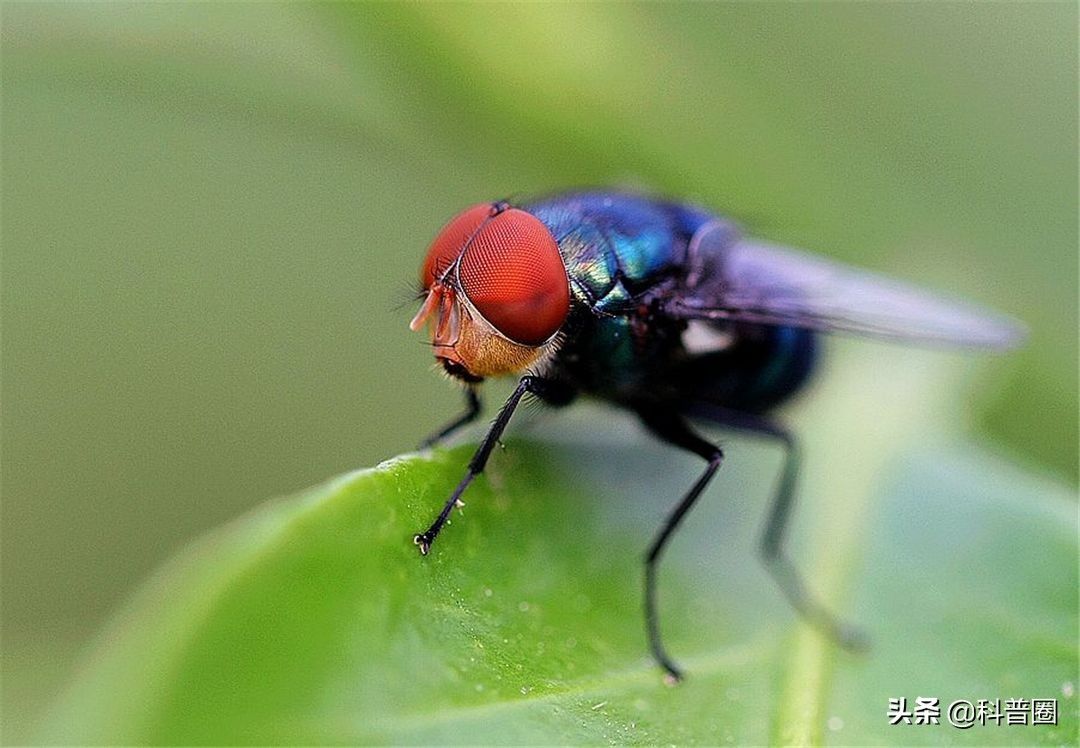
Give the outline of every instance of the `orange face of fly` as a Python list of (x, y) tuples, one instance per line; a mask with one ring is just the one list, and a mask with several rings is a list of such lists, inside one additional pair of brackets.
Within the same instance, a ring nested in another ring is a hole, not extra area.
[(423, 305), (409, 327), (415, 331), (430, 320), (432, 343), (436, 358), (449, 373), (467, 381), (478, 381), (484, 377), (521, 372), (543, 360), (554, 349), (558, 332), (569, 314), (569, 285), (566, 270), (555, 239), (539, 219), (527, 212), (498, 203), (471, 206), (451, 220), (434, 239), (421, 270), (421, 282), (425, 295)]

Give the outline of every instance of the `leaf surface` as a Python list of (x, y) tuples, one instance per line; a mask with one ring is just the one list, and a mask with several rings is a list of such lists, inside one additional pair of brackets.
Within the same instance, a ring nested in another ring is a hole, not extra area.
[[(427, 526), (464, 471), (472, 445), (399, 457), (257, 509), (190, 546), (155, 575), (114, 619), (46, 727), (48, 740), (83, 743), (623, 743), (666, 744), (1068, 743), (1076, 739), (1077, 528), (1075, 507), (1066, 490), (948, 437), (963, 368), (947, 356), (862, 344), (836, 350), (833, 369), (795, 416), (805, 449), (799, 507), (788, 535), (791, 552), (815, 594), (868, 629), (875, 646), (865, 657), (843, 653), (796, 619), (754, 556), (781, 457), (772, 445), (705, 430), (725, 444), (725, 466), (671, 543), (660, 572), (662, 623), (669, 650), (690, 675), (679, 687), (667, 687), (647, 652), (641, 610), (642, 553), (666, 513), (702, 468), (699, 460), (647, 440), (626, 414), (585, 404), (559, 415), (527, 407), (514, 422), (518, 436), (495, 454), (427, 558), (420, 557), (410, 537)], [(943, 724), (888, 726), (889, 698), (957, 700), (1059, 698), (1057, 726), (956, 728)]]

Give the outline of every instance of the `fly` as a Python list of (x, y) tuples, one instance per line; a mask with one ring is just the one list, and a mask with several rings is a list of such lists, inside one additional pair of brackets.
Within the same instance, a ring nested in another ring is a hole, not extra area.
[(627, 408), (660, 440), (698, 455), (707, 465), (655, 534), (644, 558), (646, 627), (651, 653), (673, 682), (682, 676), (661, 639), (656, 591), (657, 565), (671, 537), (722, 464), (724, 451), (692, 429), (689, 420), (700, 419), (770, 439), (783, 449), (786, 460), (759, 547), (764, 563), (796, 611), (842, 646), (858, 649), (862, 635), (835, 617), (811, 595), (785, 551), (784, 538), (793, 505), (800, 458), (796, 439), (770, 413), (804, 386), (814, 369), (820, 332), (847, 332), (909, 343), (992, 350), (1010, 349), (1023, 339), (1023, 329), (1012, 320), (810, 254), (745, 238), (730, 221), (695, 206), (619, 193), (593, 192), (561, 195), (518, 207), (502, 201), (473, 206), (453, 218), (434, 239), (421, 269), (422, 307), (410, 325), (414, 332), (429, 322), (434, 355), (447, 374), (465, 384), (466, 411), (424, 442), (431, 445), (476, 419), (481, 409), (477, 386), (487, 377), (519, 375), (519, 382), (479, 445), (463, 477), (431, 526), (413, 539), (425, 556), (472, 480), (479, 475), (522, 398), (528, 393), (553, 406), (566, 405), (581, 393)]

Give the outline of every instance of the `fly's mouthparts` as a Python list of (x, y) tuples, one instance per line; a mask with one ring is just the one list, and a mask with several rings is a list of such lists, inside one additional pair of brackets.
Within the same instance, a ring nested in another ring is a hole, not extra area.
[(414, 544), (418, 546), (421, 555), (425, 556), (429, 553), (431, 545), (431, 539), (427, 533), (424, 533), (415, 535), (413, 540)]
[(461, 364), (444, 357), (438, 358), (447, 374), (468, 383), (478, 383), (484, 380), (482, 377), (478, 377), (472, 374)]

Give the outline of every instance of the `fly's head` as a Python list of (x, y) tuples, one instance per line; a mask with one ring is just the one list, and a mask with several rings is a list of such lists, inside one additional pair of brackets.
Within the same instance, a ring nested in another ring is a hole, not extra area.
[(555, 239), (541, 221), (529, 213), (502, 203), (487, 203), (471, 207), (451, 220), (438, 234), (428, 252), (420, 273), (424, 304), (409, 326), (415, 331), (429, 321), (434, 355), (448, 374), (470, 383), (491, 376), (520, 373), (541, 363), (556, 351), (560, 331), (569, 313), (570, 298), (568, 276)]

